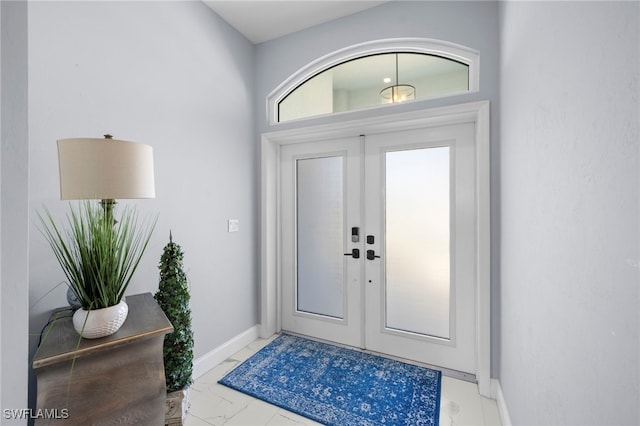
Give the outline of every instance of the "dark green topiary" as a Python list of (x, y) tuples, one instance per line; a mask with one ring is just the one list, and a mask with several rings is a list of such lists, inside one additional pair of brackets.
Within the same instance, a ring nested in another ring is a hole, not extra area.
[(164, 361), (167, 392), (172, 392), (186, 387), (192, 383), (193, 351), (193, 332), (191, 326), (191, 311), (189, 305), (190, 297), (186, 275), (183, 270), (183, 252), (180, 246), (174, 243), (170, 232), (170, 242), (165, 246), (159, 266), (160, 272), (159, 290), (154, 297), (174, 327), (174, 332), (166, 335), (164, 342)]

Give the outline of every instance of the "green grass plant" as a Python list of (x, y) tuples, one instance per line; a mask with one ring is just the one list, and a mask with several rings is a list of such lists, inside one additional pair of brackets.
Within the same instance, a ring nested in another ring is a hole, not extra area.
[(67, 279), (69, 286), (76, 296), (82, 308), (86, 310), (93, 310), (116, 305), (121, 301), (147, 247), (155, 226), (157, 219), (147, 222), (138, 228), (138, 215), (134, 208), (126, 206), (122, 211), (117, 222), (113, 219), (118, 209), (108, 213), (97, 202), (83, 201), (77, 207), (71, 206), (71, 211), (67, 215), (67, 228), (57, 225), (50, 211), (45, 208), (43, 214), (38, 213), (41, 225), (40, 229), (51, 247)]

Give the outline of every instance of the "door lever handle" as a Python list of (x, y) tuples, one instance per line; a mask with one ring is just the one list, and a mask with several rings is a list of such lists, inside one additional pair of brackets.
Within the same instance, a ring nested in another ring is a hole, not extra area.
[(360, 250), (356, 248), (354, 248), (351, 253), (346, 253), (343, 255), (347, 256), (351, 256), (355, 259), (359, 259), (360, 255)]
[(367, 250), (366, 256), (368, 260), (373, 260), (376, 258), (380, 258), (380, 256), (379, 255), (375, 255), (375, 251), (370, 249), (371, 250)]

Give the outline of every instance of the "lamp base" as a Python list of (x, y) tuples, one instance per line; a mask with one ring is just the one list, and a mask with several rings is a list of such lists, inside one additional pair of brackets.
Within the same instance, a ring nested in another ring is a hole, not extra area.
[(113, 211), (117, 202), (113, 199), (102, 199), (100, 202), (101, 207), (103, 208), (105, 219), (110, 220), (108, 221), (112, 222), (115, 226), (116, 222), (113, 215)]

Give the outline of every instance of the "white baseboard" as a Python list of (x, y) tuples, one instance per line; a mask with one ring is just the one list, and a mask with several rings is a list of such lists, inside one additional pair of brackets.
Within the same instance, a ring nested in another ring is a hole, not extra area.
[(512, 424), (504, 397), (499, 380), (495, 379), (491, 379), (491, 387), (492, 397), (496, 400), (499, 413), (501, 420), (502, 426), (511, 426)]
[(259, 336), (259, 326), (256, 325), (229, 340), (216, 348), (194, 360), (193, 369), (193, 380), (197, 379), (213, 368), (250, 343), (256, 340)]

